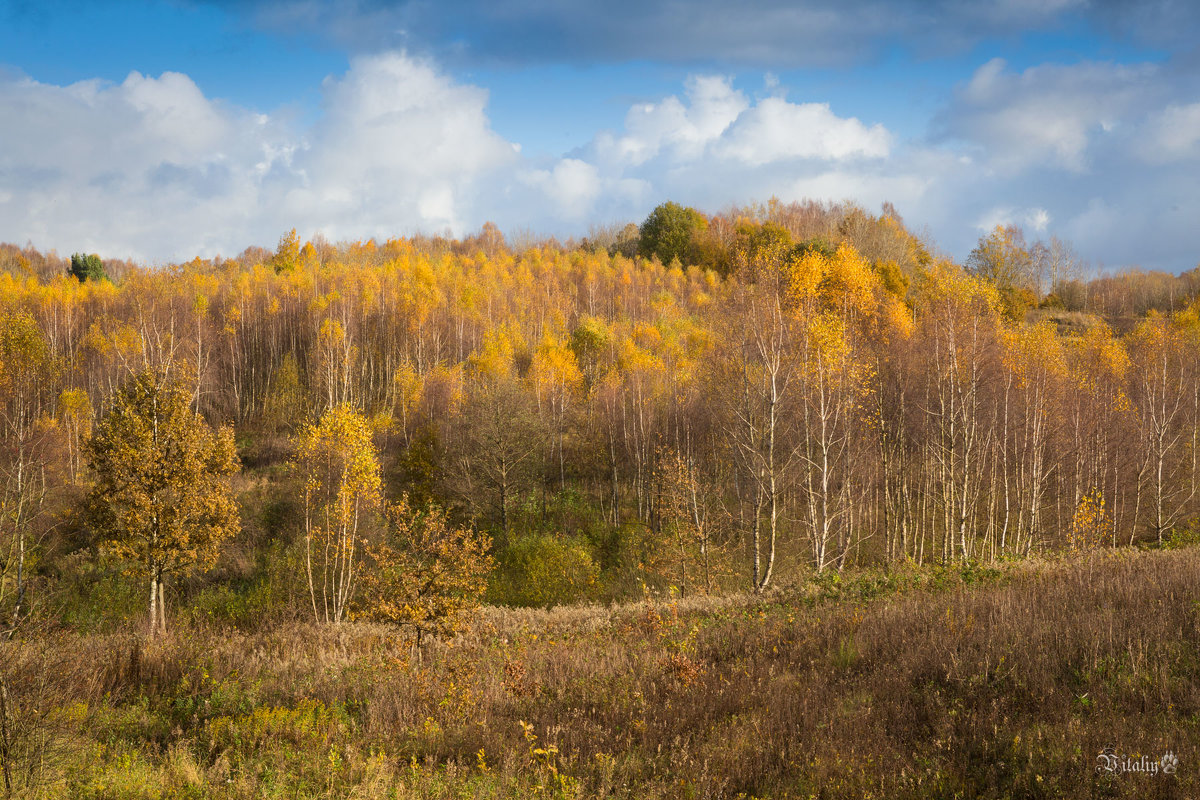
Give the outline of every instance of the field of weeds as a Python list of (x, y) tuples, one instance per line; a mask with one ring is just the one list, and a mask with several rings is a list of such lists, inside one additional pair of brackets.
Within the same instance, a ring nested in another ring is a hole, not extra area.
[(709, 798), (1194, 797), (1200, 785), (1200, 548), (1171, 551), (1125, 551), (1072, 561), (1030, 562), (1005, 568), (877, 572), (828, 577), (772, 594), (535, 611), (484, 608), (462, 636), (414, 651), (410, 638), (392, 629), (367, 625), (281, 627), (253, 633), (192, 627), (160, 640), (44, 631), (4, 645), (1, 721), (5, 786), (12, 796), (99, 798), (538, 797)]

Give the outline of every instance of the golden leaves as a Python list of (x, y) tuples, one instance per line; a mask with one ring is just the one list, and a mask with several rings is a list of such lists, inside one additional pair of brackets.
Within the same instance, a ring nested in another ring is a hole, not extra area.
[(1103, 496), (1099, 489), (1094, 487), (1081, 498), (1073, 516), (1067, 539), (1068, 547), (1073, 551), (1085, 551), (1098, 548), (1111, 540), (1113, 533), (1113, 519), (1107, 509)]
[[(304, 511), (307, 577), (315, 616), (327, 622), (341, 622), (353, 596), (361, 525), (365, 517), (382, 504), (382, 485), (378, 459), (373, 442), (370, 421), (344, 403), (329, 408), (316, 423), (305, 425), (297, 437), (294, 463), (304, 483)], [(323, 615), (318, 609), (318, 585)]]
[(1052, 323), (1046, 320), (1033, 325), (1026, 325), (1002, 331), (1000, 338), (1003, 348), (1001, 358), (1006, 369), (1015, 376), (1019, 387), (1024, 388), (1032, 382), (1044, 383), (1048, 379), (1063, 379), (1069, 374), (1065, 348)]
[(306, 481), (306, 501), (320, 504), (325, 521), (324, 527), (337, 532), (352, 524), (354, 514), (363, 506), (376, 507), (381, 500), (381, 483), (378, 460), (372, 440), (372, 431), (369, 421), (350, 406), (340, 405), (327, 410), (316, 424), (306, 424), (297, 438), (295, 461)]
[(222, 542), (238, 530), (238, 512), (227, 480), (238, 468), (231, 428), (212, 429), (190, 409), (190, 395), (180, 385), (152, 372), (141, 372), (125, 383), (113, 399), (113, 406), (98, 424), (86, 448), (87, 461), (97, 478), (87, 502), (91, 523), (116, 555), (136, 562), (154, 578), (166, 571), (213, 563)]
[(386, 532), (381, 542), (366, 546), (373, 567), (363, 575), (363, 598), (355, 607), (355, 617), (415, 626), (418, 630), (444, 634), (457, 630), (465, 612), (477, 607), (487, 587), (487, 577), (493, 565), (489, 551), (491, 543), (486, 534), (452, 524), (444, 510), (434, 507), (419, 512), (411, 507), (405, 497), (400, 502), (385, 508)]

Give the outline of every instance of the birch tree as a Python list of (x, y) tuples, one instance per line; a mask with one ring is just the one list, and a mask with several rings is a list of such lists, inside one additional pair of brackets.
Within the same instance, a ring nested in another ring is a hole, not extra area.
[(344, 620), (355, 591), (363, 540), (362, 532), (367, 516), (379, 508), (381, 501), (380, 468), (368, 421), (348, 405), (338, 405), (327, 410), (316, 424), (305, 425), (298, 437), (295, 463), (304, 483), (304, 526), (306, 575), (314, 617), (317, 622), (339, 624)]

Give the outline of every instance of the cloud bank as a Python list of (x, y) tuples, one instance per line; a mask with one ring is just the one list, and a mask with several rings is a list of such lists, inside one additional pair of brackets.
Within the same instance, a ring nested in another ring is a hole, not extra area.
[(310, 125), (213, 100), (183, 74), (131, 75), (119, 84), (89, 81), (59, 87), (19, 77), (0, 80), (0, 218), (0, 240), (157, 261), (236, 253), (249, 244), (270, 245), (289, 228), (338, 240), (427, 232), (470, 232), (489, 219), (507, 230), (528, 229), (562, 235), (583, 234), (593, 222), (637, 220), (668, 198), (709, 210), (766, 198), (854, 200), (874, 209), (886, 199), (954, 255), (963, 257), (983, 230), (999, 222), (1017, 222), (1034, 236), (1059, 235), (1093, 262), (1114, 266), (1136, 263), (1175, 270), (1193, 267), (1200, 252), (1200, 201), (1193, 190), (1200, 176), (1200, 111), (1185, 71), (1166, 65), (1125, 66), (1089, 62), (1014, 70), (1000, 60), (986, 63), (957, 88), (922, 139), (902, 141), (880, 121), (843, 116), (827, 103), (788, 100), (770, 78), (752, 98), (723, 75), (694, 75), (678, 94), (630, 106), (620, 131), (601, 131), (562, 158), (530, 159), (491, 128), (484, 89), (457, 81), (426, 60), (395, 52), (357, 58), (346, 74), (325, 79), (320, 119)]

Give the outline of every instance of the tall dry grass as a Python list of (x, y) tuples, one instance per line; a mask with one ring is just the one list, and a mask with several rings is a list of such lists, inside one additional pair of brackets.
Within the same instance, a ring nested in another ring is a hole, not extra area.
[[(54, 758), (13, 753), (29, 778), (16, 788), (22, 796), (129, 797), (848, 797), (1189, 797), (1200, 793), (1200, 548), (1165, 552), (1125, 552), (1019, 566), (985, 575), (877, 577), (797, 587), (768, 597), (697, 598), (684, 602), (529, 611), (484, 609), (465, 635), (414, 653), (410, 639), (380, 626), (283, 626), (250, 634), (193, 628), (156, 642), (118, 635), (45, 634), (6, 648), (1, 663), (18, 724)], [(1176, 775), (1097, 774), (1097, 756), (1108, 745), (1133, 757), (1174, 752), (1180, 761)]]

